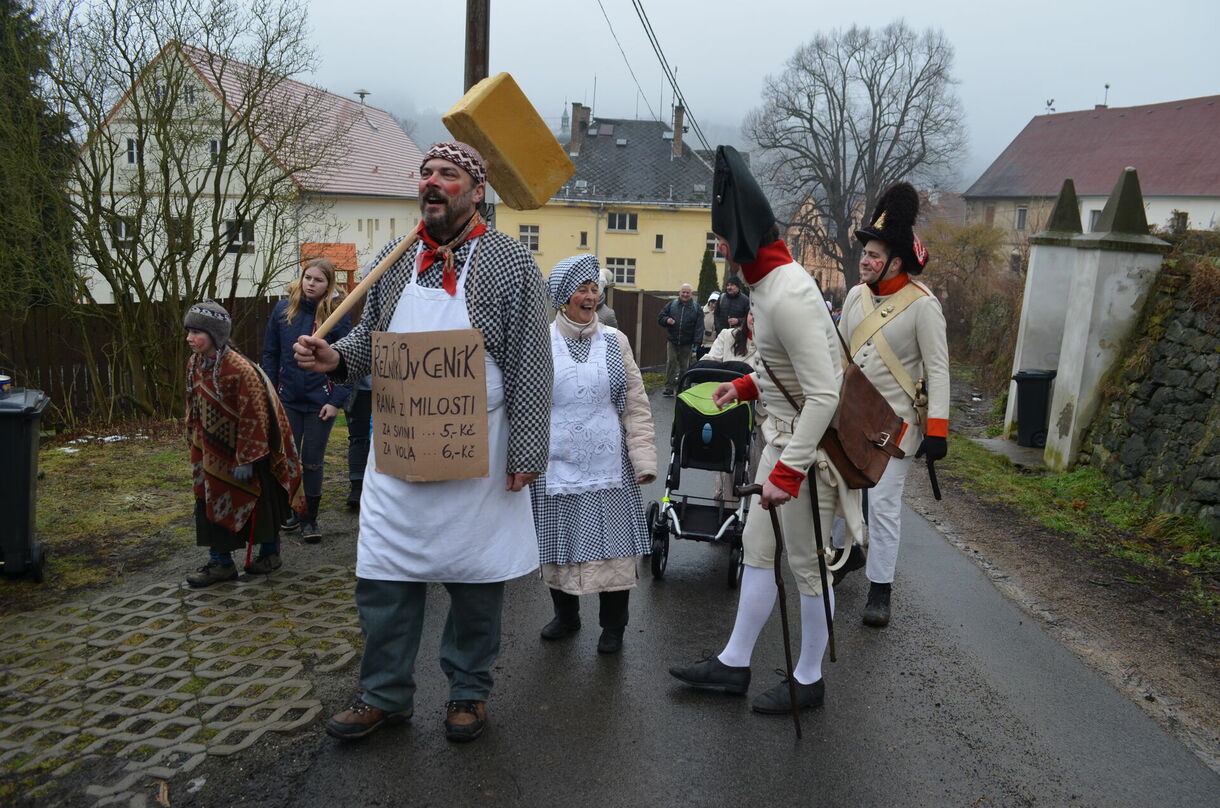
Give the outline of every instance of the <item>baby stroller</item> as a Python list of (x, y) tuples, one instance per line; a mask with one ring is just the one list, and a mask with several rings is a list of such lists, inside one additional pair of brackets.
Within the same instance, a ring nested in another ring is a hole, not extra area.
[[(720, 411), (712, 402), (712, 395), (720, 383), (733, 380), (751, 372), (750, 366), (739, 362), (718, 363), (701, 361), (681, 376), (671, 432), (671, 454), (666, 477), (665, 493), (660, 502), (652, 502), (647, 511), (647, 522), (652, 540), (651, 567), (654, 578), (663, 579), (667, 564), (670, 537), (708, 542), (727, 542), (729, 546), (728, 588), (735, 589), (739, 585), (744, 567), (742, 537), (747, 511), (747, 498), (740, 498), (735, 507), (723, 501), (679, 493), (682, 469), (700, 469), (731, 474), (734, 488), (748, 483), (748, 468), (754, 428), (753, 407), (747, 403), (737, 403)], [(725, 491), (726, 498), (734, 496)]]

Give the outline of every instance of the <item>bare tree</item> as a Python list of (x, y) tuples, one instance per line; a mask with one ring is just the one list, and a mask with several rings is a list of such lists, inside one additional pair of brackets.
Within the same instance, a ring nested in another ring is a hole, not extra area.
[(859, 248), (853, 232), (862, 219), (870, 214), (882, 190), (903, 178), (926, 187), (940, 185), (955, 174), (954, 168), (965, 147), (961, 107), (952, 86), (953, 47), (939, 30), (917, 34), (900, 19), (877, 31), (863, 26), (819, 35), (796, 51), (780, 76), (766, 78), (762, 105), (749, 114), (744, 130), (761, 151), (760, 174), (777, 198), (777, 210), (793, 211), (787, 224), (798, 227), (806, 242), (842, 267), (849, 287), (858, 281)]
[(113, 355), (111, 383), (96, 387), (123, 395), (139, 413), (166, 415), (181, 409), (180, 378), (186, 349), (179, 337), (184, 308), (201, 299), (265, 295), (284, 270), (296, 271), (300, 229), (326, 217), (326, 210), (303, 194), (309, 178), (326, 172), (341, 159), (345, 132), (353, 122), (333, 113), (326, 93), (290, 79), (314, 66), (305, 13), (297, 0), (273, 0), (248, 4), (234, 0), (63, 0), (48, 11), (55, 38), (51, 76), (59, 103), (75, 123), (80, 152), (72, 182), (71, 207), (78, 247), (74, 313), (84, 323), (104, 323), (115, 340), (104, 351)]

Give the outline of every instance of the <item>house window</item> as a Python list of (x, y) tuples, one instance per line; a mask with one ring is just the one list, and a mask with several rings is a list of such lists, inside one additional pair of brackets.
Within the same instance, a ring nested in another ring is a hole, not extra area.
[(705, 245), (707, 250), (710, 250), (713, 256), (714, 260), (720, 261), (724, 260), (724, 256), (721, 251), (715, 234), (711, 232), (707, 232)]
[(659, 251), (664, 249), (664, 236), (661, 234), (657, 234), (655, 237), (655, 245), (654, 249)]
[(193, 221), (188, 217), (167, 217), (166, 224), (167, 245), (170, 252), (189, 252), (192, 246), (194, 238)]
[(127, 138), (127, 161), (128, 165), (143, 164), (143, 146), (142, 141), (134, 138)]
[(115, 250), (128, 249), (134, 247), (135, 241), (135, 220), (131, 217), (116, 217), (113, 223), (112, 230), (113, 245)]
[(579, 238), (579, 247), (584, 248), (588, 248), (588, 235), (587, 231), (580, 231)]
[(519, 241), (532, 252), (536, 253), (540, 252), (539, 241), (539, 225), (519, 225)]
[(392, 217), (389, 220), (390, 236), (391, 241), (396, 238), (396, 219)]
[(994, 205), (990, 205), (985, 208), (985, 224), (992, 227), (994, 224), (996, 209)]
[(183, 102), (187, 105), (194, 105), (196, 98), (196, 88), (193, 86), (184, 86), (181, 91), (181, 95)]
[(609, 213), (607, 231), (628, 232), (636, 232), (638, 223), (638, 214), (634, 213)]
[(1096, 232), (1101, 218), (1102, 210), (1095, 209), (1090, 210), (1089, 225), (1089, 232)]
[(606, 267), (613, 272), (615, 285), (635, 285), (635, 277), (636, 263), (634, 258), (606, 258)]
[(227, 246), (226, 253), (231, 254), (245, 253), (249, 254), (254, 252), (254, 222), (235, 220), (225, 220), (225, 230)]
[(219, 162), (222, 151), (222, 144), (220, 138), (212, 138), (209, 142), (209, 152), (212, 164)]
[(1015, 215), (1015, 229), (1018, 231), (1023, 231), (1026, 229), (1027, 221), (1027, 207), (1017, 207)]

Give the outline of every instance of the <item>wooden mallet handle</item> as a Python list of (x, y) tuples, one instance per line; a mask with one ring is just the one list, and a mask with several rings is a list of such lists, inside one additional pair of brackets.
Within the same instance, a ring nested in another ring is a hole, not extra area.
[(417, 233), (412, 233), (401, 241), (386, 257), (363, 278), (360, 282), (339, 304), (326, 320), (315, 330), (313, 337), (324, 338), (342, 318), (348, 314), (386, 270), (396, 262), (418, 241)]

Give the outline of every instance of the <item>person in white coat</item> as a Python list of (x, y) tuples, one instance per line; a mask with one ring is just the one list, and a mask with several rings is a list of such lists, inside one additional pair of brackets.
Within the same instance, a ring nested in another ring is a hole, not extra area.
[[(774, 608), (778, 593), (773, 571), (776, 541), (767, 509), (778, 507), (790, 566), (800, 593), (801, 647), (794, 673), (797, 708), (821, 706), (826, 694), (821, 668), (829, 634), (815, 543), (815, 513), (828, 542), (833, 518), (842, 514), (854, 536), (861, 531), (859, 492), (847, 489), (838, 473), (818, 445), (838, 404), (842, 373), (837, 336), (821, 295), (810, 275), (788, 253), (766, 198), (738, 153), (725, 145), (717, 150), (712, 220), (713, 232), (728, 243), (733, 259), (741, 264), (756, 316), (754, 340), (763, 369), (718, 387), (713, 400), (721, 406), (736, 400), (762, 400), (769, 414), (762, 427), (767, 441), (755, 479), (764, 489), (750, 510), (743, 534), (745, 561), (734, 627), (721, 653), (688, 665), (670, 667), (670, 674), (691, 687), (745, 694), (751, 678), (750, 661), (758, 638)], [(785, 714), (793, 708), (786, 679), (753, 699), (752, 710), (766, 714)], [(810, 476), (816, 477), (817, 500), (811, 504)]]
[(945, 321), (939, 301), (929, 288), (911, 277), (922, 272), (929, 255), (912, 229), (918, 215), (919, 197), (913, 185), (898, 182), (881, 196), (869, 224), (855, 232), (863, 247), (860, 262), (861, 283), (849, 290), (838, 326), (854, 360), (905, 423), (898, 445), (908, 457), (890, 460), (881, 478), (868, 494), (868, 557), (861, 560), (859, 547), (853, 545), (844, 572), (863, 564), (871, 586), (862, 618), (866, 626), (885, 627), (891, 619), (891, 597), (900, 540), (900, 516), (904, 483), (914, 457), (934, 462), (946, 457), (950, 392), (949, 363)]

